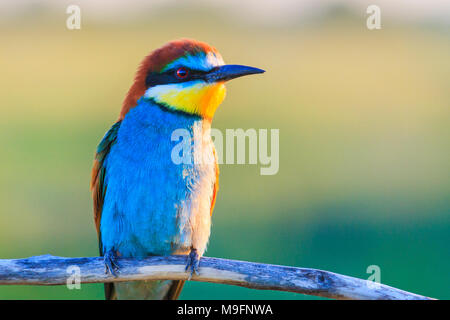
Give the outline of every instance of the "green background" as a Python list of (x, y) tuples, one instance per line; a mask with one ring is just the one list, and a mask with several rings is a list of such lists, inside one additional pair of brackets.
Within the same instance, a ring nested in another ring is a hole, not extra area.
[[(450, 298), (449, 140), (450, 70), (450, 37), (449, 28), (384, 20), (382, 30), (368, 31), (365, 12), (354, 15), (344, 10), (333, 10), (307, 21), (278, 25), (249, 22), (233, 16), (232, 12), (194, 7), (170, 7), (157, 13), (144, 11), (131, 19), (94, 19), (84, 10), (81, 30), (67, 31), (65, 11), (31, 10), (25, 15), (1, 22), (0, 79), (0, 258), (18, 258), (43, 254), (66, 256), (97, 256), (97, 239), (93, 223), (89, 183), (94, 150), (102, 137), (116, 119), (139, 62), (151, 50), (174, 38), (189, 37), (208, 42), (219, 49), (227, 63), (246, 64), (268, 70), (264, 75), (240, 79), (228, 84), (228, 97), (218, 110), (212, 126), (218, 128), (274, 128), (280, 130), (280, 167), (277, 175), (260, 176), (260, 165), (222, 165), (219, 190), (207, 256), (322, 269), (367, 279), (367, 266), (380, 266), (382, 283), (420, 294), (442, 299)], [(233, 286), (188, 282), (180, 297), (186, 299), (303, 299), (311, 297), (288, 293), (252, 290)], [(82, 285), (82, 290), (69, 290), (64, 287), (0, 286), (0, 299), (103, 299), (103, 285)]]

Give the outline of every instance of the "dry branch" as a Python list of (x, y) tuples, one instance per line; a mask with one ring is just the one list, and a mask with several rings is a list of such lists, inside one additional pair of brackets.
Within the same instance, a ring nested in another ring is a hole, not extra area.
[[(286, 291), (337, 299), (386, 299), (393, 300), (414, 299), (425, 300), (430, 298), (415, 294), (381, 284), (376, 284), (372, 282), (330, 272), (314, 269), (290, 267), (223, 259), (203, 257), (200, 262), (199, 275), (194, 275), (191, 280), (240, 286), (254, 289)], [(136, 280), (158, 280), (162, 279), (181, 280), (187, 280), (188, 274), (183, 270), (186, 263), (186, 256), (149, 257), (141, 260), (123, 258), (119, 259), (120, 271), (117, 278), (105, 273), (103, 259), (99, 257), (81, 258), (67, 258), (44, 255), (22, 259), (0, 259), (0, 285), (64, 285), (73, 278), (74, 266), (79, 267), (81, 283), (97, 283)]]

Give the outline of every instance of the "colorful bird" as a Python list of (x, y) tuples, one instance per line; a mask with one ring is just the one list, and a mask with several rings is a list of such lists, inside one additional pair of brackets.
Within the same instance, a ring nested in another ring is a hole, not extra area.
[[(188, 39), (182, 39), (170, 42), (149, 54), (142, 62), (125, 99), (118, 120), (105, 135), (98, 147), (92, 171), (91, 189), (94, 203), (94, 218), (98, 234), (100, 253), (104, 258), (106, 271), (116, 275), (120, 270), (116, 257), (134, 257), (138, 258), (154, 255), (188, 254), (187, 271), (197, 272), (199, 260), (205, 251), (210, 234), (211, 217), (216, 198), (219, 171), (214, 146), (210, 134), (211, 122), (217, 108), (225, 96), (225, 82), (241, 76), (265, 72), (260, 69), (238, 65), (225, 65), (219, 51), (205, 43)], [(105, 284), (106, 299), (177, 299), (185, 281), (159, 280), (155, 281), (137, 281)], [(173, 161), (173, 148), (180, 142), (173, 139), (173, 133), (180, 129), (185, 130), (190, 138), (187, 140), (189, 152), (182, 154), (183, 162)], [(215, 161), (197, 161), (201, 158)]]

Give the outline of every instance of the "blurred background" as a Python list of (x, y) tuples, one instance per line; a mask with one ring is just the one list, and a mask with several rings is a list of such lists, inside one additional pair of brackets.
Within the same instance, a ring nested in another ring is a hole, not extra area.
[[(448, 1), (288, 1), (155, 1), (17, 1), (0, 2), (0, 156), (0, 258), (19, 258), (44, 254), (64, 256), (96, 256), (98, 252), (89, 188), (90, 172), (95, 149), (103, 135), (115, 121), (138, 64), (147, 53), (172, 39), (188, 37), (208, 42), (219, 49), (227, 63), (247, 64), (268, 70), (263, 76), (244, 78), (228, 84), (228, 97), (217, 112), (213, 125), (217, 128), (280, 128), (280, 167), (277, 175), (261, 177), (258, 165), (221, 165), (220, 186), (207, 256), (322, 269), (366, 279), (368, 265), (380, 266), (382, 283), (420, 294), (442, 299), (450, 299), (450, 198), (449, 141), (450, 109), (450, 5)], [(181, 299), (309, 299), (313, 297), (288, 293), (253, 290), (231, 286), (189, 282), (181, 295)], [(69, 290), (65, 287), (0, 286), (0, 299), (103, 299), (103, 285), (82, 285), (81, 290)], [(71, 3), (81, 7), (81, 30), (68, 30), (66, 9)], [(381, 30), (368, 30), (366, 9), (372, 3), (381, 7)]]

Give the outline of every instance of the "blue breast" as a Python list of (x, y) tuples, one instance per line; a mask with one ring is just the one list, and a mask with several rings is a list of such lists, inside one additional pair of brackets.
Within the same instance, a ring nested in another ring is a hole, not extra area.
[(171, 140), (172, 132), (177, 129), (187, 129), (193, 137), (193, 128), (196, 123), (202, 120), (198, 117), (168, 111), (148, 100), (140, 99), (137, 106), (128, 112), (119, 129), (116, 141), (105, 160), (106, 174), (105, 178), (106, 192), (100, 227), (103, 247), (105, 251), (110, 249), (119, 251), (122, 256), (138, 257), (151, 254), (160, 255), (168, 255), (178, 248), (191, 246), (187, 215), (182, 217), (180, 208), (189, 196), (191, 179), (183, 174), (186, 170), (192, 172), (192, 164), (177, 164), (172, 161), (172, 150), (180, 142)]

